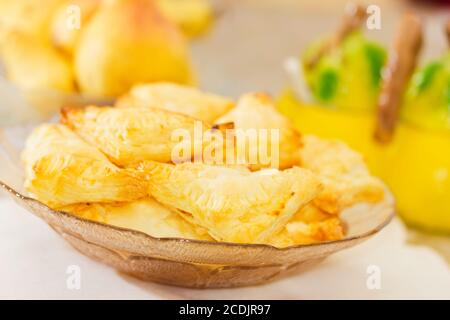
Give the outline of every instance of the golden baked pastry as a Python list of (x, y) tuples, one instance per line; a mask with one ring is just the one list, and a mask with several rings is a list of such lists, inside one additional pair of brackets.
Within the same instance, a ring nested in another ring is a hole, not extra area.
[[(250, 134), (245, 134), (246, 142), (248, 147), (245, 151), (246, 155), (246, 159), (252, 170), (255, 170), (272, 166), (273, 162), (265, 163), (259, 152), (263, 150), (261, 146), (267, 147), (267, 154), (269, 158), (278, 162), (278, 167), (282, 169), (291, 167), (295, 165), (299, 165), (299, 158), (298, 151), (302, 144), (301, 136), (294, 128), (290, 120), (276, 110), (274, 103), (270, 97), (263, 93), (250, 93), (242, 96), (239, 100), (236, 107), (226, 114), (216, 120), (215, 124), (228, 123), (233, 122), (235, 130), (257, 130), (258, 136), (256, 137)], [(279, 137), (278, 141), (272, 141), (270, 131), (270, 129), (278, 129)], [(272, 147), (271, 143), (277, 143), (278, 154), (272, 154)], [(266, 136), (260, 135), (260, 129), (269, 129)]]
[[(50, 33), (54, 46), (63, 51), (70, 56), (73, 56), (75, 50), (79, 40), (80, 36), (86, 25), (88, 25), (89, 21), (99, 8), (103, 4), (104, 0), (63, 0), (55, 12), (51, 20), (50, 27)], [(80, 19), (78, 28), (69, 28), (68, 23), (75, 21), (68, 20), (68, 10), (74, 8), (73, 6), (79, 7), (80, 13)]]
[(376, 202), (382, 200), (384, 196), (384, 187), (382, 182), (378, 179), (370, 175), (362, 156), (341, 142), (321, 139), (313, 135), (307, 135), (303, 137), (304, 146), (300, 150), (302, 166), (316, 173), (323, 183), (325, 188), (320, 197), (313, 202), (328, 212), (337, 212), (358, 202)]
[(321, 189), (321, 185), (318, 179), (308, 170), (296, 167), (281, 171), (274, 169), (269, 169), (256, 172), (252, 172), (246, 168), (236, 168), (213, 166), (189, 162), (177, 165), (154, 162), (144, 162), (140, 169), (149, 174), (149, 191), (155, 199), (167, 206), (177, 210), (184, 216), (194, 223), (207, 229), (212, 237), (217, 240), (242, 243), (264, 243), (272, 235), (278, 232), (292, 217), (299, 210), (317, 196)]
[[(61, 111), (61, 122), (73, 130), (81, 137), (104, 152), (115, 164), (122, 166), (132, 165), (144, 160), (153, 160), (163, 162), (171, 162), (177, 147), (181, 142), (189, 144), (192, 154), (185, 154), (186, 160), (190, 160), (193, 154), (194, 145), (193, 140), (197, 138), (194, 133), (195, 125), (200, 126), (200, 130), (208, 130), (209, 126), (188, 116), (156, 108), (122, 108), (90, 106), (85, 108), (66, 108)], [(182, 128), (191, 140), (187, 139), (180, 141), (173, 135)], [(177, 160), (181, 161), (183, 156), (176, 153)], [(202, 153), (202, 148), (197, 151)], [(202, 143), (201, 136), (199, 142)]]
[(160, 82), (162, 83), (139, 85), (135, 86), (125, 95), (118, 99), (116, 103), (116, 107), (143, 107), (160, 108), (188, 115), (197, 119), (210, 123), (230, 110), (234, 106), (234, 102), (227, 98), (213, 94), (203, 92), (193, 87), (170, 83)]
[(56, 49), (43, 42), (39, 41), (32, 36), (18, 31), (15, 31), (10, 33), (5, 37), (1, 52), (1, 56), (4, 67), (9, 79), (24, 89), (37, 89), (41, 90), (50, 89), (66, 92), (70, 92), (74, 90), (75, 84), (74, 76), (72, 68), (67, 58)]
[(152, 198), (132, 202), (104, 204), (105, 203), (83, 203), (71, 205), (60, 208), (61, 211), (72, 213), (83, 218), (119, 227), (140, 231), (154, 237), (163, 238), (169, 237), (172, 238), (182, 238), (200, 240), (213, 240), (203, 228), (191, 224), (174, 212), (163, 206)]
[(302, 244), (307, 244), (325, 241), (330, 241), (342, 239), (344, 236), (344, 229), (341, 220), (335, 215), (328, 214), (312, 204), (308, 204), (293, 216), (280, 232), (272, 236), (267, 242), (277, 247), (284, 247)]
[[(36, 129), (28, 139), (23, 155), (26, 172), (26, 188), (37, 199), (54, 208), (107, 224), (141, 231), (156, 237), (171, 237), (240, 243), (260, 243), (283, 247), (343, 239), (346, 230), (338, 214), (346, 208), (360, 202), (378, 202), (384, 198), (384, 185), (376, 178), (371, 176), (361, 156), (340, 142), (324, 140), (312, 135), (301, 136), (292, 126), (289, 120), (276, 110), (269, 96), (257, 93), (244, 95), (235, 107), (217, 120), (214, 127), (181, 112), (184, 105), (191, 116), (195, 113), (206, 118), (210, 98), (188, 88), (163, 84), (137, 87), (145, 93), (153, 92), (150, 99), (154, 105), (140, 105), (131, 93), (120, 101), (117, 107), (103, 107), (67, 108), (61, 111), (61, 124), (47, 124)], [(212, 162), (205, 162), (206, 155), (217, 145), (206, 138), (211, 132), (223, 138), (223, 130), (233, 130), (230, 139), (227, 133), (224, 143), (231, 143), (233, 153), (239, 145), (239, 130), (254, 129), (275, 129), (279, 134), (279, 168), (267, 168), (265, 163), (248, 161), (254, 153), (259, 154), (263, 142), (271, 144), (273, 137), (257, 135), (253, 141), (247, 141), (244, 165), (228, 162), (228, 149), (214, 149)], [(220, 114), (231, 106), (224, 104), (211, 109)], [(182, 157), (177, 153), (182, 145), (190, 151)], [(183, 140), (175, 133), (179, 130), (183, 131)], [(158, 101), (165, 105), (160, 108)]]
[[(84, 0), (0, 0), (0, 49), (5, 45), (9, 46), (6, 59), (0, 51), (6, 77), (22, 89), (53, 90), (52, 99), (60, 93), (84, 94), (90, 98), (111, 99), (124, 94), (133, 86), (142, 83), (166, 81), (192, 85), (196, 83), (196, 75), (191, 63), (188, 42), (185, 36), (197, 36), (206, 31), (213, 17), (212, 7), (208, 0)], [(13, 40), (19, 44), (6, 44), (11, 33), (23, 34), (31, 40)]]
[(117, 97), (125, 93), (135, 84), (165, 81), (187, 84), (195, 83), (195, 76), (190, 61), (189, 49), (186, 41), (180, 30), (162, 14), (153, 0), (123, 0), (118, 1), (105, 1), (105, 5), (99, 7), (83, 29), (80, 35), (74, 55), (74, 69), (80, 91), (88, 95), (98, 97)]
[(104, 154), (94, 147), (85, 142), (65, 126), (57, 124), (44, 124), (35, 129), (27, 140), (22, 156), (26, 174), (25, 187), (35, 198), (48, 205), (55, 208), (65, 205), (82, 202), (101, 202), (130, 201), (139, 199), (147, 195), (147, 186), (144, 175), (132, 169), (121, 169), (110, 162)]
[(189, 38), (195, 37), (201, 35), (208, 30), (214, 19), (214, 10), (211, 1), (207, 0), (157, 0), (156, 3), (161, 11), (167, 18), (175, 23), (183, 32)]
[(0, 45), (4, 36), (12, 31), (17, 31), (28, 35), (37, 41), (42, 42), (49, 41), (48, 29), (49, 29), (50, 20), (57, 8), (64, 0), (47, 0), (44, 2), (36, 0), (0, 0)]

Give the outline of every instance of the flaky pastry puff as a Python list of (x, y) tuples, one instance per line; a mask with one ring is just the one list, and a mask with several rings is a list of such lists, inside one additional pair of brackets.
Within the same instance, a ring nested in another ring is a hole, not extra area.
[(308, 244), (326, 241), (330, 241), (342, 239), (344, 236), (344, 228), (340, 219), (335, 215), (329, 214), (320, 209), (316, 206), (310, 203), (295, 214), (283, 228), (280, 232), (272, 236), (268, 241), (268, 243), (277, 247), (283, 247)]
[[(239, 100), (236, 107), (226, 114), (216, 120), (215, 124), (230, 123), (234, 123), (234, 128), (239, 130), (257, 130), (259, 135), (257, 139), (248, 134), (247, 146), (257, 146), (257, 148), (249, 147), (246, 151), (247, 155), (247, 159), (262, 159), (254, 154), (261, 151), (261, 146), (266, 146), (269, 156), (274, 157), (278, 157), (278, 167), (282, 169), (291, 167), (295, 165), (299, 165), (299, 156), (298, 151), (302, 144), (301, 136), (295, 129), (290, 120), (276, 110), (273, 100), (267, 95), (263, 93), (250, 93), (242, 96)], [(270, 132), (265, 136), (260, 135), (260, 129), (274, 129), (279, 131), (278, 141), (272, 141)], [(250, 161), (250, 169), (255, 170), (271, 166), (273, 162), (266, 164), (262, 162), (254, 163)], [(271, 143), (276, 143), (279, 151), (278, 154), (272, 154)]]
[(325, 188), (319, 197), (313, 202), (318, 206), (328, 212), (336, 212), (359, 202), (377, 202), (383, 199), (384, 195), (384, 188), (382, 182), (375, 177), (371, 176), (362, 156), (358, 152), (354, 151), (342, 142), (321, 139), (313, 135), (304, 135), (303, 140), (304, 145), (300, 150), (302, 166), (317, 174), (323, 183)]
[[(151, 160), (163, 162), (171, 162), (174, 157), (174, 151), (181, 142), (175, 134), (178, 131), (183, 130), (191, 140), (186, 139), (184, 142), (188, 144), (192, 150), (191, 154), (186, 154), (186, 160), (190, 160), (193, 154), (196, 136), (194, 130), (199, 124), (201, 132), (211, 129), (199, 120), (180, 114), (157, 108), (122, 108), (89, 106), (84, 108), (64, 108), (61, 113), (61, 122), (67, 125), (86, 141), (97, 147), (109, 157), (111, 161), (120, 166), (130, 166), (144, 160)], [(199, 144), (203, 143), (200, 136)], [(198, 151), (202, 151), (201, 147)]]
[(172, 238), (182, 238), (200, 240), (213, 240), (203, 228), (191, 224), (174, 212), (160, 204), (152, 198), (145, 199), (132, 202), (104, 204), (105, 203), (83, 203), (66, 206), (58, 210), (71, 213), (83, 218), (115, 226), (143, 232), (154, 237), (163, 238), (169, 237)]
[(125, 95), (120, 98), (116, 103), (116, 107), (141, 107), (160, 108), (188, 115), (206, 122), (211, 123), (216, 119), (234, 107), (234, 102), (230, 99), (210, 93), (203, 92), (195, 88), (189, 86), (185, 86), (173, 83), (162, 83), (139, 85), (134, 87)]
[(149, 191), (156, 200), (167, 206), (177, 210), (186, 218), (194, 223), (207, 229), (215, 240), (242, 243), (263, 243), (273, 234), (279, 231), (291, 218), (299, 210), (317, 196), (321, 189), (321, 185), (318, 179), (308, 170), (296, 167), (282, 171), (271, 169), (256, 172), (252, 172), (246, 168), (237, 168), (213, 166), (197, 163), (188, 162), (176, 165), (153, 162), (144, 162), (139, 168), (149, 174)]
[(36, 199), (54, 208), (65, 205), (81, 202), (98, 202), (131, 201), (147, 196), (147, 186), (143, 174), (131, 169), (121, 169), (113, 164), (96, 148), (85, 142), (68, 128), (58, 124), (44, 124), (35, 129), (27, 140), (22, 156), (26, 174), (25, 187)]

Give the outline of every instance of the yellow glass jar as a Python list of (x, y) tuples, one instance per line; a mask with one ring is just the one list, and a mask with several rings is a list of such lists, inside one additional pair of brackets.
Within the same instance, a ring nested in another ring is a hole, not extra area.
[(419, 228), (450, 233), (450, 134), (421, 129), (405, 123), (400, 123), (396, 131), (390, 152), (382, 155), (381, 161), (385, 162), (382, 178), (386, 181), (395, 194), (400, 214), (408, 224)]
[(350, 146), (363, 154), (372, 172), (384, 180), (389, 186), (396, 197), (399, 213), (408, 224), (421, 228), (450, 234), (450, 134), (420, 129), (403, 122), (399, 123), (393, 141), (387, 145), (380, 145), (373, 138), (376, 116), (370, 112), (359, 113), (339, 111), (316, 105), (306, 105), (299, 102), (292, 90), (285, 90), (278, 100), (278, 108), (293, 120), (297, 128), (304, 133), (315, 134), (324, 138), (333, 138), (343, 140)]

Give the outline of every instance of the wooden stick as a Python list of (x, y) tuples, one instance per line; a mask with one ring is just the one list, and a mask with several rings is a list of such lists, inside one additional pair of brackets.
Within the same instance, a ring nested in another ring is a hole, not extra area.
[(394, 132), (404, 91), (415, 68), (419, 52), (422, 45), (422, 25), (418, 17), (413, 14), (405, 14), (397, 30), (393, 45), (390, 51), (387, 64), (383, 71), (383, 78), (381, 90), (378, 103), (377, 125), (375, 133), (375, 138), (382, 143), (386, 143), (390, 141)]
[(343, 18), (340, 25), (334, 34), (324, 41), (324, 42), (315, 55), (311, 56), (305, 64), (307, 68), (313, 68), (322, 57), (335, 48), (339, 46), (342, 41), (352, 32), (360, 28), (367, 15), (366, 12), (366, 8), (360, 5), (357, 5), (353, 3), (350, 3), (346, 6)]

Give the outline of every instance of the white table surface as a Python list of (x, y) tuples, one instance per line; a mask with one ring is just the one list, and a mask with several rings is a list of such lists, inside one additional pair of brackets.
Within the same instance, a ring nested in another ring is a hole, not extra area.
[[(336, 254), (308, 272), (279, 280), (267, 285), (246, 288), (211, 290), (192, 290), (144, 282), (119, 273), (105, 265), (91, 260), (76, 251), (42, 221), (17, 205), (10, 198), (0, 197), (0, 298), (5, 299), (181, 299), (294, 299), (368, 298), (373, 299), (426, 298), (450, 299), (450, 267), (437, 253), (426, 247), (406, 244), (406, 234), (405, 229), (399, 220), (395, 220), (378, 235), (361, 245)], [(72, 265), (79, 266), (81, 271), (81, 288), (77, 290), (67, 289), (67, 268)], [(369, 290), (366, 284), (368, 276), (367, 268), (372, 265), (379, 267), (381, 288)]]

